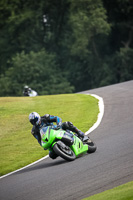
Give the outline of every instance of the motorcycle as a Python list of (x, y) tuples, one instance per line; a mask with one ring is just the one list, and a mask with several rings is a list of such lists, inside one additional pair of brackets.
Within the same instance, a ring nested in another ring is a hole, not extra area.
[(40, 133), (42, 140), (42, 147), (46, 150), (52, 151), (53, 152), (57, 155), (68, 161), (72, 161), (83, 154), (95, 152), (97, 147), (96, 146), (94, 142), (87, 136), (83, 136), (85, 137), (82, 139), (81, 139), (75, 134), (71, 131), (64, 130), (60, 128), (59, 129), (55, 129), (54, 126), (46, 126), (48, 127), (43, 127), (40, 129)]

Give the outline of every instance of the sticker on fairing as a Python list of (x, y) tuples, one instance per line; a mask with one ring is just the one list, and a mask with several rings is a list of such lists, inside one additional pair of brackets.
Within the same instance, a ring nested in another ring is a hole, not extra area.
[(41, 140), (41, 144), (42, 146), (46, 144), (46, 142), (42, 141)]
[(42, 140), (44, 138), (46, 134), (41, 130), (40, 132)]
[(61, 137), (64, 135), (64, 132), (62, 131), (59, 133)]

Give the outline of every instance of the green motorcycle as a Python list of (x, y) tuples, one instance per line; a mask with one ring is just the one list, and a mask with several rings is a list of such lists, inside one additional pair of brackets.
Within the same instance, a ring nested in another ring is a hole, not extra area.
[(48, 149), (48, 150), (53, 152), (57, 155), (68, 161), (72, 161), (74, 160), (81, 155), (87, 153), (92, 153), (96, 151), (96, 146), (94, 142), (88, 137), (86, 136), (81, 140), (77, 135), (70, 131), (66, 131), (60, 128), (57, 130), (53, 127), (55, 126), (49, 126), (45, 127), (42, 127), (40, 131), (40, 133), (42, 140), (42, 146), (45, 150)]

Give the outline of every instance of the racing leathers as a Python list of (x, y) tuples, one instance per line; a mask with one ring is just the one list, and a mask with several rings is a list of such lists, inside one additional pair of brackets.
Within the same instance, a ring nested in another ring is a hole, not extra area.
[(41, 117), (41, 123), (38, 125), (33, 125), (33, 127), (31, 131), (32, 135), (36, 138), (39, 144), (41, 145), (41, 141), (40, 130), (42, 127), (43, 125), (44, 127), (47, 126), (53, 125), (53, 122), (57, 122), (55, 123), (59, 126), (63, 125), (62, 124), (62, 119), (56, 116), (51, 115), (47, 114), (45, 114), (45, 115)]
[[(36, 138), (39, 144), (41, 145), (42, 140), (41, 142), (40, 130), (42, 127), (43, 125), (43, 127), (53, 125), (53, 122), (56, 122), (57, 126), (62, 128), (64, 130), (69, 130), (74, 132), (77, 133), (78, 136), (82, 138), (84, 137), (84, 133), (78, 129), (70, 122), (69, 121), (65, 122), (62, 123), (62, 119), (60, 117), (47, 114), (45, 114), (45, 115), (41, 117), (41, 123), (38, 125), (33, 125), (33, 127), (31, 131), (32, 135)], [(54, 159), (58, 156), (53, 152), (49, 152), (49, 156), (53, 159)]]

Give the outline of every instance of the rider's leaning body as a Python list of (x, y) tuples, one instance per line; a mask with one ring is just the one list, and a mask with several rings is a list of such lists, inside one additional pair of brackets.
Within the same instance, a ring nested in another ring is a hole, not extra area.
[(37, 139), (39, 144), (41, 145), (41, 140), (40, 129), (43, 127), (41, 126), (45, 127), (48, 126), (53, 125), (53, 122), (57, 122), (55, 123), (59, 126), (63, 125), (62, 124), (62, 119), (56, 116), (48, 115), (50, 114), (46, 114), (40, 118), (40, 121), (38, 125), (33, 125), (33, 127), (31, 131), (32, 135)]
[[(33, 136), (37, 139), (38, 143), (42, 146), (43, 141), (41, 139), (40, 130), (42, 127), (42, 126), (44, 127), (48, 126), (53, 125), (53, 121), (54, 122), (60, 127), (64, 130), (69, 130), (75, 132), (78, 136), (79, 137), (83, 138), (84, 137), (84, 133), (75, 127), (72, 123), (72, 122), (67, 121), (62, 123), (62, 119), (60, 117), (51, 115), (49, 114), (45, 114), (44, 116), (40, 116), (38, 113), (34, 112), (33, 112), (29, 114), (29, 120), (30, 122), (33, 126), (31, 132)], [(54, 159), (57, 157), (53, 152), (49, 152), (49, 156)]]

